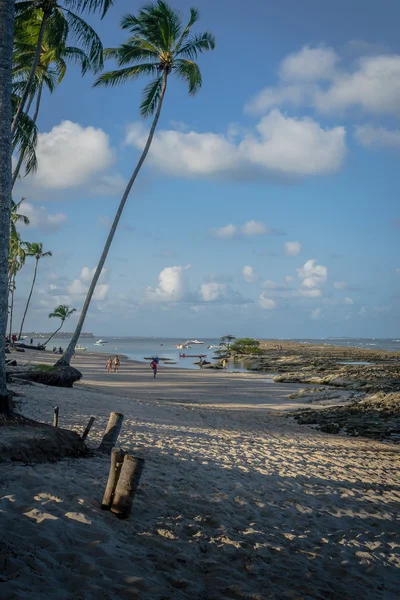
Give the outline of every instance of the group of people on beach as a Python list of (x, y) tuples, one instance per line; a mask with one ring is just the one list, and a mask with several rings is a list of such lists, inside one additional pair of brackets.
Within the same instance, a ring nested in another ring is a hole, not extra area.
[(114, 359), (111, 358), (111, 355), (108, 359), (106, 365), (107, 371), (109, 374), (113, 370), (114, 373), (118, 373), (120, 362), (119, 356), (115, 355)]

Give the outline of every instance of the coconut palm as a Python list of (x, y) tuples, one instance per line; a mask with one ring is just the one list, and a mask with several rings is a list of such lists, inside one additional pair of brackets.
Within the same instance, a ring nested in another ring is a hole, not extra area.
[(50, 341), (58, 332), (62, 327), (66, 319), (70, 317), (77, 310), (74, 308), (70, 309), (67, 305), (59, 305), (53, 312), (49, 314), (49, 318), (57, 318), (61, 319), (61, 323), (60, 327), (56, 330), (44, 344), (47, 345)]
[[(67, 62), (73, 62), (81, 66), (82, 75), (88, 70), (91, 64), (90, 57), (81, 48), (67, 45), (67, 30), (65, 30), (55, 44), (49, 35), (45, 32), (38, 64), (33, 78), (30, 94), (25, 109), (25, 114), (29, 114), (32, 102), (35, 98), (35, 107), (31, 122), (36, 125), (44, 86), (51, 94), (64, 78), (67, 68)], [(15, 94), (22, 94), (30, 75), (31, 68), (35, 55), (38, 36), (43, 18), (43, 15), (38, 9), (32, 16), (27, 26), (22, 31), (16, 30), (14, 37), (13, 68), (13, 89)], [(22, 165), (25, 161), (25, 153), (20, 152), (19, 159), (13, 173), (12, 186), (14, 186)], [(25, 172), (29, 173), (29, 163)], [(18, 129), (22, 126), (20, 121)]]
[(12, 143), (10, 128), (12, 113), (11, 99), (12, 89), (12, 61), (14, 18), (14, 0), (0, 0), (0, 163), (1, 167), (0, 184), (0, 418), (9, 416), (11, 409), (11, 397), (6, 385), (5, 350), (5, 341), (8, 313), (8, 262), (10, 225), (11, 189), (11, 165)]
[[(35, 123), (25, 111), (21, 113), (18, 125), (13, 135), (12, 144), (12, 150), (16, 152), (19, 156), (21, 161), (25, 163), (26, 174), (37, 169), (36, 151), (35, 153), (38, 131)], [(12, 97), (12, 101), (13, 115), (20, 100), (20, 96), (13, 92)]]
[(25, 244), (22, 240), (21, 237), (15, 229), (11, 229), (9, 250), (8, 269), (9, 294), (10, 298), (9, 317), (9, 336), (11, 341), (12, 333), (13, 315), (15, 288), (15, 281), (17, 273), (19, 272), (25, 263), (26, 255), (25, 248)]
[(22, 334), (23, 327), (29, 306), (35, 283), (37, 274), (38, 265), (40, 260), (45, 257), (52, 256), (52, 252), (50, 251), (43, 252), (43, 243), (27, 243), (26, 245), (27, 249), (26, 256), (30, 256), (35, 258), (35, 265), (33, 278), (31, 287), (21, 324), (18, 338), (20, 339)]
[(22, 222), (26, 225), (30, 224), (29, 218), (25, 215), (24, 215), (19, 212), (21, 205), (25, 198), (21, 198), (21, 200), (16, 204), (12, 198), (11, 203), (11, 209), (10, 230), (11, 234), (16, 232), (16, 228), (15, 224), (18, 222)]
[(46, 31), (53, 46), (59, 41), (66, 38), (70, 34), (81, 46), (84, 51), (89, 54), (91, 66), (94, 70), (102, 69), (103, 65), (103, 48), (100, 39), (91, 26), (78, 15), (86, 12), (91, 13), (100, 12), (102, 19), (114, 0), (63, 0), (59, 2), (55, 0), (22, 0), (15, 3), (16, 23), (16, 30), (23, 31), (28, 25), (33, 16), (38, 10), (42, 15), (42, 19), (36, 42), (36, 47), (30, 71), (17, 109), (14, 115), (11, 129), (13, 134), (16, 129), (22, 112), (31, 93), (32, 84), (34, 80), (36, 70), (39, 63), (43, 41)]
[(202, 86), (202, 79), (199, 67), (193, 60), (203, 52), (214, 49), (215, 43), (214, 37), (211, 33), (191, 34), (192, 26), (197, 22), (199, 15), (197, 9), (191, 8), (189, 22), (184, 26), (179, 13), (171, 8), (163, 0), (159, 0), (154, 4), (148, 5), (141, 9), (137, 17), (131, 14), (124, 16), (120, 27), (129, 31), (130, 35), (127, 41), (117, 48), (109, 49), (104, 53), (107, 57), (116, 59), (120, 68), (101, 75), (94, 85), (112, 86), (134, 80), (143, 75), (154, 77), (145, 88), (140, 110), (143, 117), (154, 116), (145, 146), (134, 171), (126, 187), (108, 236), (104, 249), (90, 285), (73, 337), (64, 355), (57, 364), (68, 365), (72, 357), (98, 280), (102, 270), (117, 227), (125, 205), (132, 187), (148, 153), (159, 119), (167, 86), (168, 77), (173, 74), (186, 83), (190, 95), (194, 95)]

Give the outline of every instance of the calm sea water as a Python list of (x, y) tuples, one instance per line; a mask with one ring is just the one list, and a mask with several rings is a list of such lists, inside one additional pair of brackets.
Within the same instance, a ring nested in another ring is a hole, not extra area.
[[(102, 346), (94, 346), (95, 338), (89, 338), (81, 339), (79, 343), (90, 352), (98, 352), (107, 355), (123, 354), (132, 360), (142, 361), (147, 357), (157, 356), (161, 358), (166, 358), (177, 364), (167, 366), (171, 368), (175, 367), (193, 369), (200, 368), (193, 364), (198, 358), (180, 358), (178, 354), (183, 353), (192, 355), (205, 354), (207, 360), (211, 361), (215, 351), (206, 349), (210, 345), (215, 345), (219, 344), (219, 338), (199, 338), (199, 341), (204, 341), (203, 345), (192, 345), (191, 349), (183, 350), (176, 349), (174, 344), (186, 341), (178, 338), (150, 338), (128, 337), (102, 337), (107, 343)], [(327, 338), (323, 339), (295, 339), (285, 340), (306, 344), (335, 345), (368, 349), (381, 349), (391, 351), (400, 351), (400, 338)], [(53, 338), (48, 347), (49, 349), (54, 346), (65, 348), (70, 340)]]

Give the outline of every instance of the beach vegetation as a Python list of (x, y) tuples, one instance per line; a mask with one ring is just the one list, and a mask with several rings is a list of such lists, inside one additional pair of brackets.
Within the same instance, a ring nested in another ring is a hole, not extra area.
[(31, 286), (21, 324), (18, 338), (20, 339), (22, 334), (23, 327), (35, 284), (37, 273), (39, 261), (43, 258), (47, 257), (52, 256), (52, 252), (48, 251), (44, 252), (42, 243), (26, 243), (26, 256), (35, 258), (35, 264), (34, 273)]
[(251, 338), (239, 338), (231, 345), (230, 349), (232, 353), (245, 355), (246, 354), (260, 354), (263, 352), (260, 347), (260, 343), (258, 340)]
[(66, 319), (67, 319), (76, 311), (76, 307), (71, 309), (66, 305), (58, 305), (53, 312), (49, 314), (49, 318), (57, 318), (61, 320), (60, 326), (47, 340), (44, 344), (45, 345), (49, 343), (51, 339), (55, 336), (62, 327)]
[(58, 365), (69, 365), (83, 326), (95, 288), (103, 268), (120, 219), (131, 190), (149, 151), (160, 116), (170, 76), (174, 76), (185, 83), (190, 95), (195, 95), (202, 87), (202, 77), (199, 67), (195, 61), (198, 55), (215, 48), (215, 40), (213, 34), (207, 31), (203, 33), (192, 33), (192, 29), (199, 18), (198, 10), (191, 8), (188, 22), (184, 24), (180, 13), (172, 8), (162, 0), (144, 6), (137, 15), (127, 14), (122, 19), (120, 27), (128, 33), (127, 41), (115, 48), (110, 48), (105, 51), (106, 58), (116, 60), (118, 68), (103, 74), (95, 81), (95, 86), (105, 86), (110, 87), (133, 81), (143, 76), (152, 78), (144, 88), (140, 111), (142, 117), (154, 117), (142, 153), (125, 189), (99, 261), (90, 284), (74, 335)]

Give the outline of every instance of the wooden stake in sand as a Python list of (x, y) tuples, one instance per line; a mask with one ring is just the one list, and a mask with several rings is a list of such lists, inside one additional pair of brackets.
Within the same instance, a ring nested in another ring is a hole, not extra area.
[(122, 425), (124, 417), (121, 413), (111, 412), (107, 426), (101, 443), (98, 450), (105, 453), (110, 454), (112, 449), (116, 444)]
[(118, 518), (123, 519), (128, 518), (131, 512), (134, 497), (137, 490), (144, 465), (144, 459), (131, 456), (126, 454), (124, 458), (122, 467), (112, 503), (111, 510)]
[(102, 510), (110, 510), (116, 488), (120, 474), (122, 466), (125, 453), (122, 449), (113, 449), (111, 455), (111, 461), (109, 474), (105, 492), (103, 498), (101, 506)]
[(95, 419), (95, 417), (91, 416), (87, 425), (81, 437), (81, 441), (85, 441), (89, 433)]
[(58, 427), (58, 421), (59, 411), (59, 407), (57, 406), (55, 407), (54, 408), (53, 425), (54, 427)]

